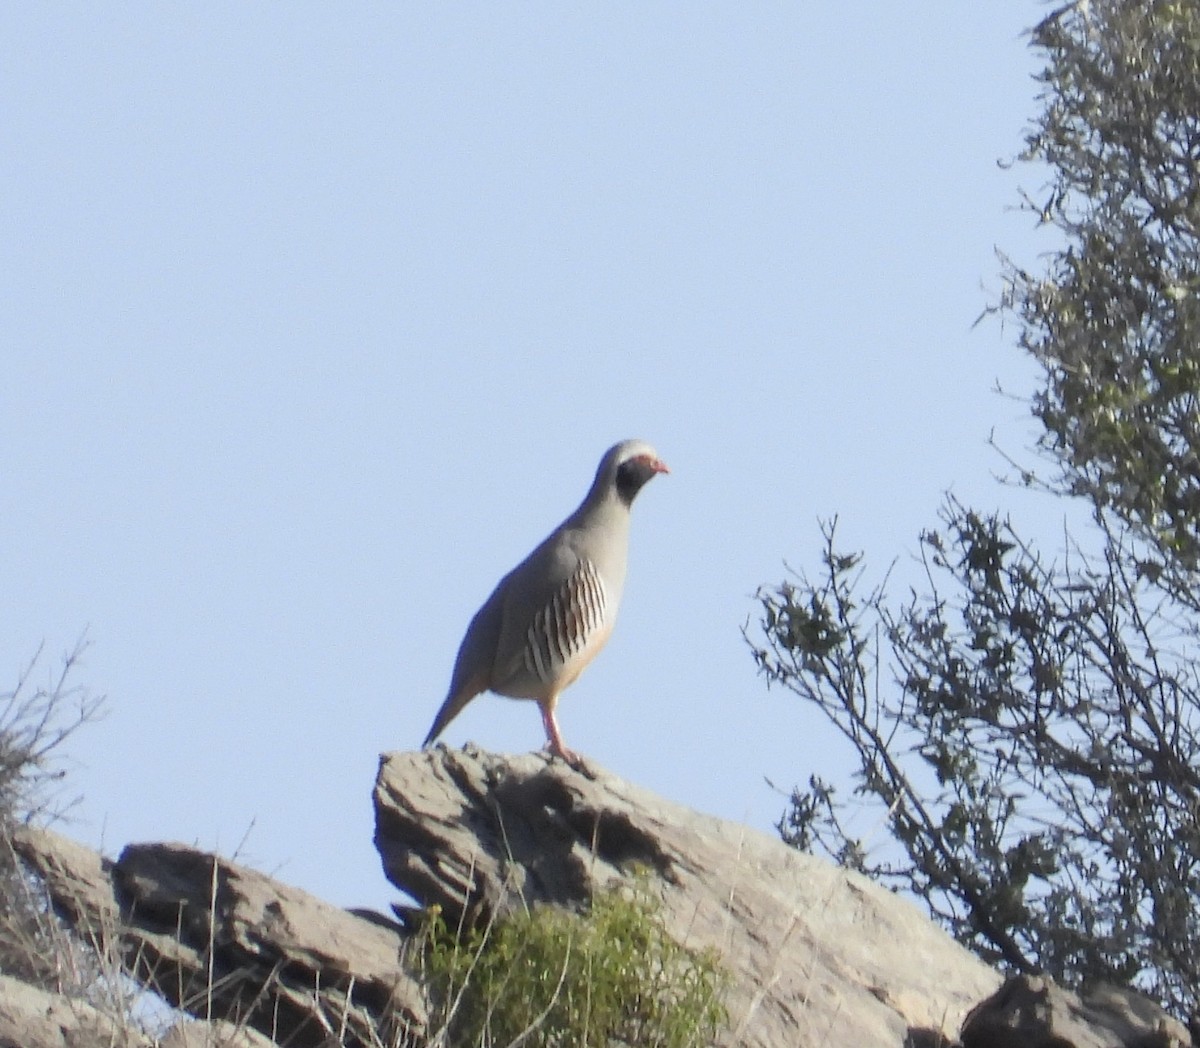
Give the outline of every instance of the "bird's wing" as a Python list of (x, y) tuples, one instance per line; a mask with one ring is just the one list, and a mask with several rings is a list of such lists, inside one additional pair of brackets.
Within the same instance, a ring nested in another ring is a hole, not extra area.
[(503, 621), (493, 676), (493, 687), (503, 694), (524, 694), (543, 699), (560, 691), (574, 679), (598, 647), (610, 621), (608, 592), (601, 574), (593, 560), (580, 550), (574, 532), (563, 532), (533, 554), (528, 562), (512, 574), (505, 597)]

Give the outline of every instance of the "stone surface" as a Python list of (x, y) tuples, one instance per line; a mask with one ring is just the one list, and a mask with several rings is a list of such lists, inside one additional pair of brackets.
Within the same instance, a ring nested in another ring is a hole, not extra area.
[(1051, 979), (1021, 975), (1008, 980), (999, 991), (972, 1010), (962, 1031), (963, 1048), (1187, 1048), (1193, 1043), (1189, 1031), (1153, 1001), (1131, 989), (1109, 985), (1101, 985), (1079, 995), (1059, 987)]
[(376, 783), (376, 843), (391, 881), (425, 905), (439, 904), (450, 919), (483, 920), (491, 913), (539, 901), (581, 907), (596, 890), (642, 866), (656, 873), (670, 932), (685, 945), (716, 948), (734, 978), (728, 1002), (733, 1026), (724, 1043), (743, 1046), (830, 1045), (900, 1048), (908, 1041), (932, 1044), (954, 1037), (968, 1008), (998, 988), (1000, 977), (934, 925), (910, 903), (863, 878), (786, 847), (778, 839), (680, 807), (597, 769), (585, 774), (539, 754), (505, 758), (470, 748), (385, 755)]
[(178, 844), (147, 844), (127, 847), (116, 862), (110, 862), (59, 835), (43, 830), (20, 830), (13, 841), (18, 852), (43, 879), (58, 911), (71, 925), (116, 954), (134, 978), (192, 1016), (224, 1018), (297, 1048), (329, 1044), (369, 1044), (377, 1031), (386, 1034), (389, 1043), (418, 1042), (425, 1023), (424, 996), (402, 962), (406, 941), (399, 929), (349, 913), (304, 892), (210, 854)]
[(149, 1038), (129, 1035), (123, 1027), (86, 1001), (46, 991), (0, 973), (0, 1048), (94, 1048), (111, 1045), (126, 1048), (152, 1048)]
[(159, 1041), (157, 1048), (275, 1048), (275, 1042), (251, 1028), (237, 1025), (224, 1020), (214, 1020), (210, 1022), (200, 1021), (183, 1021), (172, 1027)]
[[(576, 770), (538, 754), (515, 757), (440, 749), (383, 756), (374, 790), (377, 846), (391, 881), (421, 906), (440, 906), (452, 927), (537, 902), (580, 908), (600, 889), (645, 870), (672, 935), (684, 944), (715, 949), (731, 976), (727, 1000), (732, 1022), (721, 1044), (765, 1048), (840, 1045), (862, 1048), (948, 1048), (962, 1028), (963, 1048), (1179, 1048), (1190, 1043), (1187, 1031), (1144, 997), (1109, 987), (1079, 997), (1038, 979), (1003, 980), (935, 926), (912, 904), (861, 877), (797, 852), (766, 835), (683, 808), (595, 768)], [(13, 845), (46, 887), (58, 914), (134, 977), (198, 1019), (168, 1033), (163, 1048), (334, 1048), (423, 1048), (446, 1043), (428, 1028), (426, 999), (406, 963), (413, 946), (403, 925), (373, 914), (350, 913), (219, 857), (177, 844), (131, 845), (113, 862), (54, 833), (18, 830)], [(144, 1037), (117, 1029), (92, 1006), (0, 977), (0, 1048), (87, 1048), (109, 1044), (150, 1048)]]

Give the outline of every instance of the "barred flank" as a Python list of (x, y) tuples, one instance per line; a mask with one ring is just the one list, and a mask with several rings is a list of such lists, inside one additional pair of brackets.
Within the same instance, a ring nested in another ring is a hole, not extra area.
[(582, 558), (576, 569), (546, 605), (536, 615), (528, 631), (523, 655), (525, 666), (544, 683), (550, 682), (561, 668), (586, 647), (589, 640), (603, 626), (607, 601), (603, 582), (593, 563)]

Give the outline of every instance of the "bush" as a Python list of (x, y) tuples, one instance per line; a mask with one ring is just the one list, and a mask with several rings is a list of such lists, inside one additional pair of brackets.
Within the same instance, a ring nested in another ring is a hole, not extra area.
[(55, 816), (63, 802), (57, 787), (63, 775), (59, 766), (61, 744), (74, 730), (97, 714), (102, 700), (69, 683), (86, 646), (82, 639), (41, 686), (33, 681), (42, 660), (40, 650), (20, 674), (13, 690), (0, 696), (0, 971), (52, 991), (70, 992), (95, 979), (94, 965), (69, 941), (49, 910), (40, 886), (23, 870), (12, 848), (11, 836), (16, 827)]
[(614, 889), (597, 894), (588, 912), (579, 914), (553, 907), (540, 907), (457, 936), (435, 910), (425, 928), (424, 973), (450, 1043), (486, 1046), (531, 1045), (605, 1048), (612, 1044), (674, 1048), (709, 1045), (727, 1017), (719, 996), (724, 981), (714, 954), (688, 950), (669, 937), (646, 886), (639, 882), (631, 894)]

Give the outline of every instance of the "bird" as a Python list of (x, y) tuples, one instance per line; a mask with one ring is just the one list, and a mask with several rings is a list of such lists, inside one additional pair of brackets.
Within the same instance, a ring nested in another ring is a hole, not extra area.
[(581, 759), (564, 745), (555, 712), (560, 694), (575, 681), (608, 640), (615, 621), (625, 581), (631, 506), (638, 493), (655, 475), (671, 472), (651, 445), (641, 440), (623, 440), (605, 451), (592, 484), (580, 505), (514, 569), (503, 577), (470, 622), (457, 653), (448, 693), (422, 746), (427, 749), (472, 699), (486, 690), (508, 698), (537, 701), (550, 754), (576, 766)]

